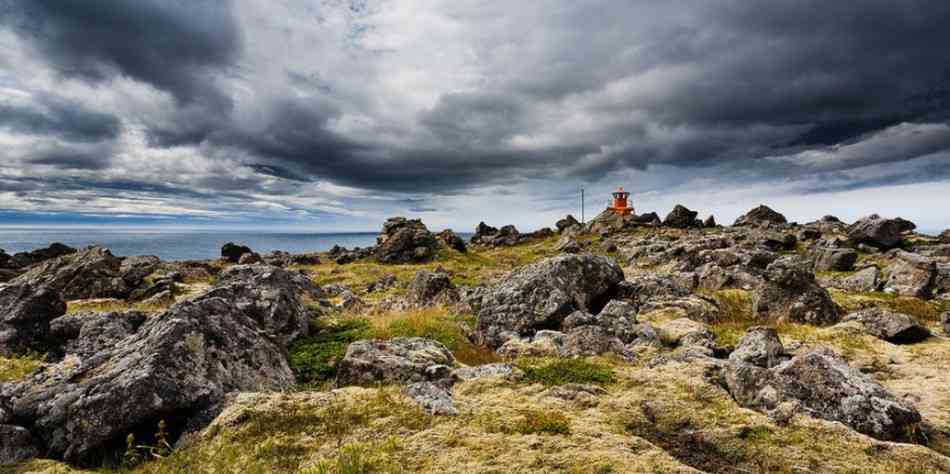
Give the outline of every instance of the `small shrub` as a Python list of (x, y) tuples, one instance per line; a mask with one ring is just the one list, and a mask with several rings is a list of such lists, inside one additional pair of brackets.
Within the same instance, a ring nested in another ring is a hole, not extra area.
[(323, 321), (322, 319), (315, 320), (311, 326), (311, 335), (297, 340), (289, 348), (289, 362), (300, 383), (311, 383), (332, 380), (336, 375), (338, 363), (345, 354), (347, 346), (352, 342), (369, 337), (369, 325), (367, 320), (356, 318)]
[(538, 410), (525, 410), (521, 412), (521, 418), (514, 426), (513, 431), (522, 434), (553, 434), (564, 435), (570, 433), (570, 422), (562, 413)]
[(530, 383), (539, 383), (550, 386), (567, 384), (571, 383), (605, 385), (615, 382), (616, 378), (612, 368), (607, 365), (593, 362), (583, 359), (523, 359), (516, 362), (516, 366), (524, 372), (526, 381)]

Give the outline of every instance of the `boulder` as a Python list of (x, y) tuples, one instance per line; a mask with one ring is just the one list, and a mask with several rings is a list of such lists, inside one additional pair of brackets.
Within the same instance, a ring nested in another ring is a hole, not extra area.
[(889, 249), (898, 245), (902, 239), (902, 233), (907, 226), (906, 221), (894, 219), (886, 219), (874, 214), (863, 218), (854, 223), (847, 228), (847, 233), (849, 240), (853, 245), (862, 244), (868, 245), (884, 249)]
[(663, 323), (656, 326), (656, 331), (661, 342), (667, 346), (676, 347), (688, 347), (704, 349), (708, 350), (710, 356), (715, 346), (715, 336), (709, 330), (705, 324), (685, 318), (681, 318)]
[(442, 384), (435, 383), (428, 381), (411, 383), (403, 389), (403, 393), (414, 400), (425, 412), (431, 415), (452, 416), (458, 415), (459, 411), (455, 408), (450, 388)]
[(713, 215), (709, 215), (703, 222), (703, 227), (708, 228), (713, 228), (717, 227), (717, 224), (715, 219)]
[(391, 274), (385, 274), (377, 280), (367, 285), (366, 293), (370, 293), (375, 292), (385, 291), (391, 288), (398, 286), (399, 282), (395, 275)]
[(892, 441), (909, 441), (922, 417), (913, 406), (900, 400), (874, 380), (848, 365), (846, 361), (826, 347), (816, 347), (770, 369), (740, 362), (728, 364), (725, 371), (725, 383), (736, 402), (745, 407), (767, 412), (775, 410), (780, 406), (791, 403), (801, 412), (812, 417), (839, 422), (859, 432), (881, 440)]
[(50, 322), (66, 312), (67, 307), (59, 291), (49, 287), (26, 284), (0, 286), (0, 355), (9, 356), (24, 354), (29, 352), (44, 353), (50, 350)]
[(610, 258), (588, 255), (562, 255), (541, 260), (515, 270), (497, 285), (472, 295), (468, 302), (478, 318), (477, 331), (482, 342), (492, 347), (498, 347), (512, 336), (529, 336), (542, 329), (559, 327), (564, 318), (578, 309), (597, 314), (616, 292), (618, 284), (623, 280), (623, 273), (616, 261)]
[(758, 225), (764, 222), (775, 224), (786, 224), (787, 222), (785, 216), (764, 205), (760, 205), (741, 216), (735, 221), (734, 226)]
[(49, 260), (78, 252), (77, 250), (61, 243), (52, 243), (49, 247), (35, 250), (28, 252), (20, 252), (13, 255), (7, 265), (11, 268), (18, 269), (24, 268)]
[(921, 341), (931, 336), (930, 331), (918, 321), (911, 316), (878, 308), (870, 308), (847, 315), (843, 321), (855, 321), (862, 325), (867, 333), (878, 338), (894, 344), (909, 344)]
[(106, 298), (125, 299), (142, 280), (135, 272), (122, 272), (122, 260), (112, 255), (108, 249), (97, 247), (90, 247), (75, 253), (61, 256), (30, 267), (28, 271), (10, 282), (14, 284), (28, 284), (34, 287), (47, 286), (60, 291), (66, 300)]
[(253, 253), (253, 252), (249, 247), (236, 244), (232, 242), (228, 242), (221, 247), (221, 258), (231, 263), (238, 263), (242, 255)]
[(558, 357), (583, 357), (607, 354), (624, 355), (624, 343), (609, 330), (601, 326), (587, 325), (574, 328), (566, 333), (561, 346), (558, 350)]
[(407, 299), (411, 306), (420, 308), (438, 305), (448, 305), (458, 301), (458, 293), (447, 274), (443, 272), (434, 272), (426, 270), (420, 270), (415, 275), (409, 286), (408, 291)]
[[(294, 376), (287, 363), (285, 342), (306, 331), (309, 313), (294, 286), (303, 283), (296, 275), (273, 267), (234, 267), (222, 274), (222, 282), (206, 294), (176, 304), (163, 313), (147, 318), (135, 332), (110, 345), (112, 335), (102, 340), (102, 349), (90, 356), (67, 353), (63, 360), (26, 380), (0, 388), (0, 405), (9, 406), (15, 420), (31, 432), (35, 441), (48, 456), (80, 464), (93, 464), (112, 454), (109, 450), (122, 449), (127, 434), (153, 431), (159, 420), (166, 420), (173, 437), (182, 431), (190, 418), (217, 408), (229, 392), (241, 391), (284, 390), (294, 385)], [(106, 335), (107, 331), (96, 331), (96, 337)], [(78, 337), (82, 337), (86, 325), (82, 325)]]
[(937, 268), (936, 263), (933, 259), (902, 251), (897, 251), (895, 262), (886, 268), (887, 279), (884, 284), (884, 291), (902, 296), (914, 297), (928, 299), (933, 298), (933, 291), (937, 276)]
[(60, 357), (69, 354), (77, 356), (81, 359), (88, 358), (104, 350), (111, 348), (124, 338), (136, 333), (147, 317), (145, 313), (134, 311), (127, 312), (85, 313), (64, 315), (53, 320), (50, 324), (50, 339), (56, 342), (55, 349), (51, 349), (52, 353)]
[(254, 252), (249, 253), (245, 253), (241, 255), (237, 263), (241, 265), (245, 265), (258, 264), (263, 262), (262, 257), (258, 254)]
[(470, 241), (473, 244), (477, 243), (481, 243), (485, 237), (493, 236), (498, 233), (498, 229), (494, 227), (488, 225), (484, 222), (480, 222), (476, 227), (475, 232)]
[(777, 321), (826, 325), (837, 323), (840, 318), (838, 308), (827, 291), (816, 283), (810, 262), (802, 258), (794, 256), (787, 256), (777, 260), (768, 266), (764, 275), (765, 281), (753, 291), (753, 313), (757, 319), (768, 321)]
[(455, 360), (450, 351), (439, 342), (429, 339), (400, 337), (385, 341), (377, 340), (356, 341), (348, 346), (344, 357), (340, 362), (337, 373), (336, 386), (358, 385), (363, 386), (372, 386), (378, 384), (407, 384), (426, 381), (441, 383), (452, 378), (451, 368)]
[(567, 317), (562, 324), (562, 329), (568, 331), (588, 325), (601, 327), (609, 334), (619, 339), (625, 344), (631, 343), (638, 335), (636, 329), (637, 322), (636, 315), (636, 307), (629, 303), (618, 300), (611, 300), (598, 315), (593, 315), (584, 311), (576, 311)]
[(553, 357), (558, 355), (567, 335), (559, 331), (545, 330), (540, 330), (530, 337), (522, 338), (515, 336), (507, 338), (503, 344), (498, 348), (496, 352), (503, 357), (510, 360), (522, 357)]
[(877, 291), (880, 286), (881, 271), (875, 266), (870, 266), (856, 272), (852, 275), (837, 279), (835, 283), (835, 287), (854, 292), (868, 292)]
[(566, 236), (561, 238), (558, 242), (556, 247), (559, 252), (563, 253), (572, 254), (576, 254), (581, 253), (583, 249), (579, 242), (573, 238), (568, 236)]
[(467, 253), (467, 247), (464, 240), (451, 230), (447, 229), (440, 232), (436, 236), (437, 239), (445, 244), (449, 248), (457, 251), (461, 253)]
[(684, 229), (687, 228), (695, 227), (696, 217), (698, 213), (687, 208), (681, 205), (676, 205), (663, 221), (663, 225), (668, 227)]
[(134, 256), (132, 257), (126, 257), (122, 258), (119, 270), (122, 278), (129, 285), (133, 287), (143, 282), (146, 278), (159, 269), (162, 262), (159, 257), (153, 256)]
[(831, 271), (846, 272), (852, 270), (858, 258), (858, 254), (855, 250), (846, 248), (823, 248), (818, 251), (815, 264), (815, 271)]
[(39, 456), (40, 452), (34, 444), (32, 436), (28, 430), (20, 426), (0, 424), (0, 468), (14, 466)]
[(402, 217), (395, 217), (389, 219), (385, 222), (381, 233), (377, 238), (377, 245), (374, 253), (377, 261), (385, 264), (400, 263), (423, 262), (431, 260), (435, 257), (438, 249), (437, 242), (433, 235), (419, 219), (410, 220)]
[(768, 369), (777, 365), (787, 359), (784, 348), (775, 329), (770, 327), (757, 326), (749, 328), (739, 341), (729, 357), (730, 362), (749, 364)]
[(558, 233), (562, 233), (566, 230), (570, 228), (582, 226), (572, 215), (567, 215), (566, 217), (557, 221), (555, 225)]

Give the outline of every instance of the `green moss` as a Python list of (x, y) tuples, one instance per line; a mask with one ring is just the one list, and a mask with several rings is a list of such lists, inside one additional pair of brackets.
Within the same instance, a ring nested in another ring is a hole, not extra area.
[(297, 340), (289, 346), (289, 359), (290, 365), (300, 383), (317, 383), (333, 379), (336, 375), (338, 362), (342, 359), (349, 344), (355, 341), (367, 338), (370, 333), (370, 326), (367, 320), (359, 318), (347, 318), (336, 320), (315, 319), (311, 324), (311, 335)]
[(539, 383), (550, 386), (573, 383), (584, 384), (606, 385), (616, 382), (616, 377), (612, 368), (605, 364), (598, 363), (583, 359), (520, 359), (514, 364), (525, 373), (524, 381), (531, 383)]
[(35, 355), (28, 355), (12, 358), (0, 357), (0, 383), (19, 381), (25, 378), (43, 365), (42, 357)]

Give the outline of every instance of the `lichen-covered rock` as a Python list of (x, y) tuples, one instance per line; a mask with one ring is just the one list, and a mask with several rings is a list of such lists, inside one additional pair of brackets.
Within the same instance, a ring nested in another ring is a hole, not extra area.
[[(236, 267), (223, 273), (221, 283), (206, 294), (176, 304), (163, 313), (150, 317), (132, 334), (85, 357), (86, 353), (69, 354), (60, 362), (24, 381), (4, 386), (0, 391), (0, 405), (9, 406), (15, 419), (32, 433), (35, 441), (51, 457), (82, 464), (96, 462), (120, 445), (127, 434), (145, 426), (154, 427), (161, 418), (174, 424), (168, 431), (177, 432), (192, 415), (212, 410), (232, 391), (285, 390), (294, 384), (294, 376), (287, 363), (285, 342), (305, 331), (309, 315), (294, 286), (301, 282), (294, 274), (272, 267)], [(93, 331), (99, 337), (107, 331)]]
[(28, 430), (20, 426), (0, 424), (0, 467), (7, 467), (16, 465), (34, 458), (41, 454), (33, 442), (32, 436)]
[(467, 247), (464, 240), (453, 231), (449, 229), (446, 229), (436, 234), (436, 238), (443, 243), (449, 248), (457, 251), (461, 253), (467, 253)]
[(679, 318), (656, 326), (657, 333), (664, 344), (673, 347), (696, 347), (707, 348), (711, 350), (715, 347), (715, 337), (708, 329), (705, 324), (685, 318)]
[(61, 292), (66, 300), (104, 298), (126, 298), (142, 280), (133, 278), (131, 273), (122, 273), (122, 260), (112, 255), (108, 249), (97, 247), (90, 247), (79, 252), (58, 257), (33, 266), (26, 272), (12, 281), (13, 284), (28, 284), (35, 287), (48, 286)]
[(491, 363), (482, 365), (470, 367), (464, 367), (454, 370), (453, 374), (456, 379), (463, 380), (472, 380), (489, 377), (499, 377), (506, 378), (516, 376), (521, 371), (513, 365), (508, 363)]
[(631, 301), (638, 306), (654, 300), (675, 297), (684, 297), (690, 294), (690, 288), (671, 276), (646, 273), (635, 275), (626, 280), (619, 283), (616, 298)]
[(864, 244), (873, 246), (878, 248), (889, 249), (898, 245), (902, 239), (902, 232), (908, 227), (903, 219), (885, 219), (876, 214), (872, 214), (857, 221), (847, 228), (847, 234), (850, 241), (854, 244)]
[(508, 338), (504, 344), (498, 348), (496, 352), (507, 359), (516, 359), (520, 357), (550, 357), (557, 356), (564, 343), (565, 334), (559, 331), (545, 330), (541, 330), (535, 333), (533, 337), (521, 338), (515, 336)]
[(824, 248), (819, 251), (816, 258), (815, 271), (831, 271), (846, 272), (852, 270), (858, 258), (858, 253), (852, 249), (842, 248)]
[(771, 411), (786, 403), (795, 403), (798, 411), (813, 417), (842, 423), (859, 432), (881, 440), (896, 441), (908, 441), (922, 417), (914, 407), (900, 400), (874, 380), (848, 365), (846, 361), (826, 347), (817, 347), (794, 357), (790, 360), (770, 369), (743, 363), (732, 363), (727, 366), (724, 379), (733, 398), (742, 406), (766, 412)]
[(240, 259), (243, 255), (253, 253), (253, 252), (249, 247), (236, 244), (232, 242), (228, 242), (221, 247), (221, 258), (231, 263), (238, 263)]
[(111, 348), (123, 339), (135, 333), (148, 316), (144, 313), (131, 311), (123, 313), (82, 313), (65, 315), (55, 319), (50, 324), (50, 335), (52, 340), (56, 341), (56, 347), (50, 350), (57, 355), (72, 354), (84, 359)]
[(720, 310), (715, 300), (707, 297), (693, 295), (682, 297), (671, 297), (657, 298), (640, 305), (639, 310), (641, 314), (649, 313), (659, 311), (672, 312), (681, 316), (697, 322), (709, 324), (719, 321), (720, 315)]
[(623, 272), (613, 259), (589, 255), (563, 255), (542, 260), (515, 270), (497, 285), (475, 294), (468, 301), (478, 318), (477, 329), (480, 340), (492, 347), (499, 347), (510, 336), (532, 336), (537, 330), (559, 327), (564, 318), (576, 310), (596, 313), (615, 295), (618, 285), (623, 279)]
[(836, 279), (834, 286), (846, 290), (854, 292), (870, 292), (878, 290), (880, 286), (881, 271), (875, 266), (869, 266), (852, 274), (852, 275)]
[(760, 205), (741, 216), (735, 221), (734, 226), (757, 225), (766, 222), (776, 224), (783, 224), (787, 223), (785, 216), (764, 205)]
[(427, 413), (431, 415), (448, 416), (453, 416), (458, 415), (458, 410), (455, 408), (450, 388), (442, 384), (435, 383), (428, 381), (411, 383), (404, 388), (403, 392), (412, 399)]
[(426, 381), (437, 382), (452, 379), (451, 366), (455, 360), (450, 351), (439, 342), (430, 339), (400, 337), (385, 341), (375, 340), (365, 340), (352, 343), (348, 346), (344, 357), (340, 362), (337, 373), (336, 382), (337, 386), (357, 385), (370, 386), (381, 383), (392, 383), (407, 384)]
[(742, 363), (749, 364), (764, 368), (772, 368), (787, 359), (784, 348), (775, 329), (770, 327), (757, 326), (749, 328), (737, 344), (734, 350), (729, 356), (729, 360), (734, 363)]
[(838, 308), (827, 291), (816, 283), (809, 261), (793, 256), (778, 259), (768, 266), (764, 275), (765, 281), (753, 291), (753, 313), (759, 320), (778, 321), (824, 325), (835, 324), (840, 318)]
[(565, 236), (558, 241), (556, 247), (559, 252), (569, 254), (577, 254), (582, 252), (583, 248), (577, 240), (569, 236)]
[(611, 300), (599, 314), (595, 315), (582, 311), (576, 311), (567, 317), (562, 324), (562, 329), (568, 331), (582, 326), (591, 325), (599, 326), (625, 343), (631, 343), (637, 336), (635, 329), (637, 323), (636, 314), (636, 307), (629, 303), (618, 300)]
[(847, 315), (843, 321), (855, 321), (861, 324), (869, 334), (886, 341), (896, 344), (908, 344), (918, 342), (930, 337), (930, 331), (918, 321), (911, 316), (878, 308), (870, 308)]
[(438, 249), (436, 238), (419, 219), (408, 219), (401, 217), (395, 217), (389, 219), (385, 222), (381, 233), (377, 238), (377, 244), (374, 254), (378, 262), (387, 264), (396, 263), (425, 262), (435, 257)]
[(407, 299), (410, 305), (414, 307), (427, 307), (435, 305), (448, 305), (453, 303), (458, 300), (458, 293), (447, 274), (443, 272), (434, 272), (426, 270), (421, 270), (417, 272), (409, 286), (408, 291)]
[(937, 276), (937, 268), (936, 263), (933, 259), (902, 251), (897, 251), (895, 262), (886, 268), (887, 278), (884, 285), (884, 291), (902, 296), (914, 297), (926, 299), (932, 298), (934, 286)]
[(676, 205), (663, 221), (663, 225), (668, 227), (684, 229), (687, 228), (696, 227), (696, 218), (698, 213), (696, 211), (692, 211), (681, 205)]
[(0, 285), (0, 355), (10, 356), (29, 352), (44, 353), (50, 350), (51, 343), (49, 334), (51, 321), (65, 313), (67, 308), (59, 291), (45, 286), (37, 287), (29, 284)]
[(558, 350), (558, 357), (578, 357), (608, 354), (622, 355), (625, 347), (623, 342), (609, 330), (601, 326), (585, 325), (567, 331)]
[(121, 258), (120, 273), (124, 281), (129, 285), (133, 287), (137, 286), (158, 269), (161, 264), (161, 260), (155, 256), (134, 256), (130, 257)]
[(558, 233), (562, 233), (569, 228), (579, 227), (582, 225), (571, 215), (567, 215), (566, 217), (557, 221), (555, 225)]

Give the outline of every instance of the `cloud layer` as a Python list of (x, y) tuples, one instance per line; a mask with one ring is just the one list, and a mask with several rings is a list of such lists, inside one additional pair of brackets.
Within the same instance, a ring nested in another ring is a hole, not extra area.
[[(674, 2), (532, 1), (525, 2), (326, 0), (106, 0), (91, 2), (0, 0), (0, 208), (8, 221), (46, 215), (158, 219), (188, 222), (269, 222), (327, 228), (372, 228), (389, 213), (416, 214), (437, 226), (470, 226), (481, 219), (538, 226), (576, 208), (576, 190), (584, 184), (598, 197), (620, 182), (635, 190), (638, 208), (665, 212), (676, 200), (727, 219), (760, 201), (785, 203), (794, 218), (815, 218), (826, 212), (793, 203), (825, 202), (844, 193), (876, 193), (950, 188), (950, 49), (950, 3), (938, 0), (829, 2), (790, 0), (768, 2), (683, 0)], [(925, 227), (948, 226), (948, 217), (922, 213)], [(868, 200), (850, 200), (854, 216), (875, 210)], [(915, 209), (935, 209), (933, 200), (922, 191)]]

